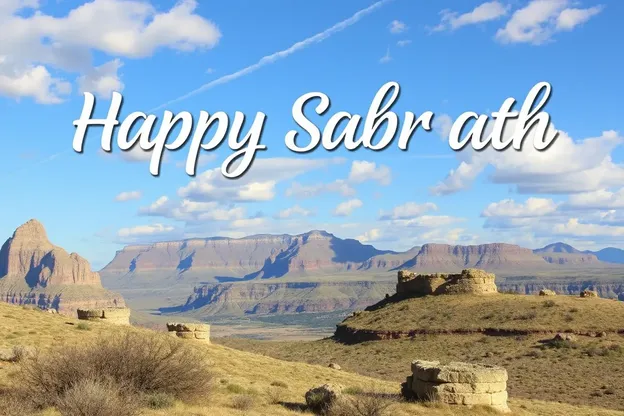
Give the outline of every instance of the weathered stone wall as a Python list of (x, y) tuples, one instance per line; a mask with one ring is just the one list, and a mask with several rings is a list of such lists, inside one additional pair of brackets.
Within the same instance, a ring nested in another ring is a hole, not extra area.
[(210, 343), (210, 325), (206, 324), (196, 323), (167, 323), (167, 328), (170, 335), (176, 337), (184, 339), (196, 340)]
[(101, 309), (78, 309), (77, 311), (78, 319), (82, 320), (99, 321), (120, 325), (130, 325), (130, 316), (131, 310), (128, 308), (103, 308)]
[(419, 296), (449, 294), (490, 294), (498, 292), (495, 282), (495, 275), (478, 269), (465, 269), (459, 274), (432, 274), (424, 275), (406, 271), (398, 271), (397, 294), (407, 296)]
[(510, 412), (507, 403), (507, 381), (508, 377), (506, 369), (501, 367), (480, 365), (456, 362), (452, 362), (447, 365), (442, 365), (437, 361), (413, 361), (411, 367), (412, 375), (408, 376), (404, 388), (415, 398), (422, 401), (440, 402), (445, 404), (471, 407), (476, 405), (489, 407), (502, 412)]

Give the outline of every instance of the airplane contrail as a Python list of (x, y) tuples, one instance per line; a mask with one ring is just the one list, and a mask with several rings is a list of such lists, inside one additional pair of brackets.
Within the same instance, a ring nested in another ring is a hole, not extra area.
[(357, 12), (349, 18), (340, 22), (325, 30), (302, 41), (296, 43), (288, 48), (263, 57), (256, 63), (242, 69), (209, 82), (190, 92), (182, 96), (165, 103), (148, 111), (150, 113), (186, 99), (219, 85), (224, 84), (254, 72), (264, 66), (271, 64), (313, 44), (318, 43), (356, 23), (363, 17), (379, 8), (392, 0), (380, 0), (368, 7)]

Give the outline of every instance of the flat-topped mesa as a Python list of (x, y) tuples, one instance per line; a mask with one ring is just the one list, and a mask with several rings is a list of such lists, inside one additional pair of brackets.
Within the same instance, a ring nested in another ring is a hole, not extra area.
[(479, 269), (465, 269), (459, 274), (418, 274), (404, 270), (398, 271), (398, 280), (396, 290), (399, 295), (407, 297), (448, 294), (493, 294), (498, 293), (497, 287), (495, 283), (495, 275)]

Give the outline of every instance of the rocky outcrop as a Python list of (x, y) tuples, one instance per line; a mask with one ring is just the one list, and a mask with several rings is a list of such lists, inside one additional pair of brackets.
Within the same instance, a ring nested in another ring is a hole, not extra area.
[(580, 292), (580, 297), (583, 298), (595, 298), (599, 297), (598, 293), (594, 290), (586, 289)]
[(412, 362), (411, 366), (412, 374), (408, 376), (403, 388), (404, 395), (413, 397), (418, 400), (442, 403), (454, 406), (482, 406), (491, 408), (505, 413), (510, 411), (507, 404), (507, 381), (508, 377), (506, 368), (457, 362), (452, 362), (447, 365), (442, 365), (437, 361), (416, 361)]
[(319, 412), (329, 409), (333, 403), (340, 399), (343, 393), (344, 387), (337, 384), (324, 384), (324, 385), (308, 390), (305, 395), (306, 405), (313, 411)]
[(167, 327), (168, 333), (172, 336), (184, 339), (191, 340), (201, 341), (206, 343), (210, 343), (210, 325), (206, 324), (194, 323), (166, 323)]
[(547, 289), (543, 289), (539, 291), (539, 296), (556, 296), (556, 292), (552, 291), (554, 290)]
[(120, 325), (130, 325), (130, 309), (126, 308), (106, 308), (102, 309), (77, 309), (77, 316), (79, 320), (85, 320), (102, 322)]
[(495, 282), (495, 275), (478, 269), (465, 269), (459, 274), (435, 274), (425, 275), (404, 271), (398, 271), (398, 281), (396, 289), (397, 296), (405, 297), (434, 295), (453, 294), (492, 294), (497, 293), (497, 288)]
[(0, 250), (0, 300), (11, 303), (22, 304), (33, 304), (45, 309), (55, 309), (61, 312), (74, 315), (78, 307), (124, 307), (124, 301), (120, 295), (106, 290), (102, 287), (99, 274), (92, 271), (88, 262), (76, 253), (68, 253), (63, 249), (54, 245), (48, 240), (46, 232), (42, 224), (36, 220), (31, 220), (16, 229), (12, 237), (5, 242)]

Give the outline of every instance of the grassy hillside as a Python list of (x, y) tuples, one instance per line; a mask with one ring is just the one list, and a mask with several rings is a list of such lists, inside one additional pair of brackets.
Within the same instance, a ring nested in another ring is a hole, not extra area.
[[(208, 354), (216, 385), (199, 404), (191, 406), (178, 401), (165, 408), (143, 410), (142, 415), (279, 415), (299, 414), (303, 406), (303, 396), (306, 390), (314, 386), (328, 382), (338, 383), (350, 388), (354, 392), (375, 392), (396, 393), (399, 388), (399, 382), (371, 378), (345, 371), (337, 371), (322, 366), (283, 361), (218, 345), (192, 344), (194, 348), (200, 349)], [(128, 331), (144, 334), (154, 334), (148, 330), (110, 326), (104, 323), (90, 323), (86, 326), (73, 319), (0, 303), (0, 329), (4, 335), (0, 340), (0, 348), (17, 345), (36, 346), (44, 356), (54, 346), (89, 345), (93, 342), (118, 335)], [(588, 407), (578, 407), (561, 404), (512, 399), (510, 404), (516, 415), (624, 415), (624, 413)], [(392, 408), (392, 413), (399, 415), (482, 415), (491, 413), (483, 409), (459, 410), (441, 406), (425, 406), (396, 402)], [(19, 379), (19, 364), (0, 361), (0, 393), (5, 393), (13, 388)], [(403, 378), (409, 371), (409, 362), (404, 362), (396, 370), (396, 379)], [(0, 414), (7, 413), (16, 407), (17, 403), (11, 403), (6, 406), (0, 406)], [(40, 413), (49, 416), (59, 414), (53, 408)], [(401, 359), (396, 357), (386, 363), (390, 366)]]
[(599, 332), (615, 333), (624, 330), (624, 302), (597, 298), (581, 298), (573, 296), (562, 296), (544, 297), (533, 295), (496, 294), (483, 296), (465, 295), (449, 295), (414, 298), (388, 304), (373, 311), (365, 311), (346, 320), (341, 324), (357, 330), (400, 331), (415, 331), (425, 333), (468, 332), (481, 332), (489, 330), (528, 332), (563, 332), (567, 331), (580, 333)]

